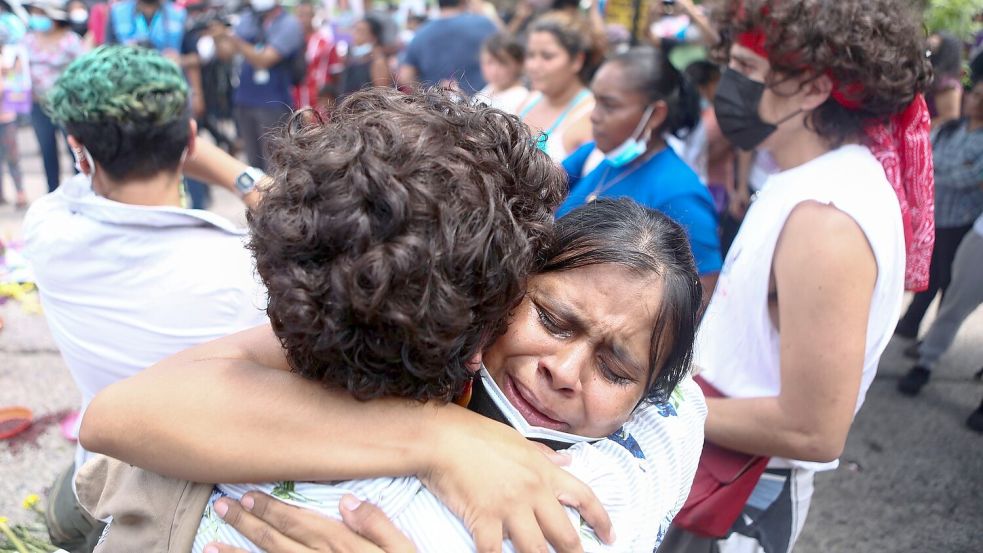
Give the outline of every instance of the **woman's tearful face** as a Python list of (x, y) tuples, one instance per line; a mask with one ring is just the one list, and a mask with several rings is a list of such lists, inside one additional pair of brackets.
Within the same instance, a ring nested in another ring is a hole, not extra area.
[(623, 266), (600, 264), (561, 272), (541, 274), (531, 278), (527, 294), (516, 310), (506, 333), (484, 352), (483, 361), (490, 374), (512, 403), (530, 424), (589, 437), (605, 437), (623, 425), (638, 404), (652, 379), (651, 344), (663, 288), (661, 280), (653, 275), (640, 277)]

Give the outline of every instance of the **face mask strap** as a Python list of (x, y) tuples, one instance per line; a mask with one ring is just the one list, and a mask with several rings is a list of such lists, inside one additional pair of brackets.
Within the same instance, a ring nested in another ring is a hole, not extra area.
[(654, 102), (649, 104), (645, 111), (644, 111), (641, 119), (629, 139), (639, 140), (641, 134), (644, 130), (645, 126), (649, 123), (654, 111)]

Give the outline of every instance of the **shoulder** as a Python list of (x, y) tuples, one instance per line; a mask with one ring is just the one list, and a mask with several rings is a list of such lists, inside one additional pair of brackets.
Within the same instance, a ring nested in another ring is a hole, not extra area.
[(132, 13), (135, 8), (135, 2), (118, 2), (109, 6), (109, 11), (113, 16), (120, 15), (124, 15), (128, 13)]
[(876, 275), (876, 259), (871, 246), (863, 229), (856, 219), (833, 204), (814, 201), (803, 201), (792, 209), (779, 236), (775, 252), (775, 275), (780, 279), (783, 272), (794, 280), (801, 278), (832, 279), (840, 282), (873, 279)]
[(164, 8), (168, 17), (174, 17), (182, 20), (186, 17), (187, 13), (185, 9), (175, 4), (171, 3), (166, 3)]
[(468, 16), (470, 25), (477, 29), (488, 32), (494, 32), (498, 30), (494, 22), (486, 16), (482, 14), (469, 14)]
[(303, 37), (302, 27), (300, 22), (297, 18), (290, 14), (285, 14), (278, 18), (274, 23), (277, 32), (297, 34), (297, 38), (302, 41)]
[(659, 182), (658, 187), (649, 187), (651, 191), (666, 199), (684, 196), (696, 198), (709, 197), (709, 192), (693, 169), (684, 161), (679, 156), (672, 148), (668, 147), (648, 162), (643, 170), (647, 179)]

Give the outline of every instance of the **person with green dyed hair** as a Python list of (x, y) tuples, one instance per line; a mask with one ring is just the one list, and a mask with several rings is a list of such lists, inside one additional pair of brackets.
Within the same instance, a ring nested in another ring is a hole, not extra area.
[(159, 197), (152, 201), (180, 205), (180, 175), (178, 171), (184, 156), (194, 148), (196, 128), (188, 107), (188, 87), (181, 71), (173, 62), (148, 49), (107, 45), (71, 63), (48, 94), (49, 111), (53, 120), (68, 131), (70, 144), (82, 171), (91, 176), (94, 192), (111, 199), (125, 191), (127, 181), (134, 178), (144, 179), (143, 190), (154, 188)]
[[(245, 231), (211, 212), (186, 208), (182, 173), (235, 190), (237, 181), (256, 172), (209, 143), (196, 141), (186, 82), (177, 65), (149, 49), (108, 45), (70, 63), (48, 94), (50, 117), (65, 129), (80, 172), (32, 205), (24, 220), (25, 254), (31, 262), (52, 334), (82, 394), (82, 410), (99, 390), (181, 350), (264, 322), (265, 291), (254, 275), (254, 265), (244, 242)], [(90, 454), (79, 446), (74, 461), (52, 485), (47, 520), (53, 544), (71, 551), (92, 551), (103, 525), (79, 508), (72, 486), (75, 471)], [(258, 194), (255, 189), (243, 198), (251, 206)]]

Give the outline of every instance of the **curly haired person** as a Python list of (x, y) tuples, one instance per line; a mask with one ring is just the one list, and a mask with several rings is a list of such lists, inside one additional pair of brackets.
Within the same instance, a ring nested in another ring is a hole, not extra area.
[[(385, 88), (356, 92), (341, 103), (328, 124), (292, 127), (273, 147), (274, 182), (249, 217), (257, 269), (268, 288), (270, 323), (185, 352), (101, 393), (85, 416), (82, 443), (121, 460), (86, 464), (77, 481), (83, 504), (98, 518), (113, 517), (100, 551), (139, 551), (166, 542), (176, 551), (217, 551), (224, 544), (251, 551), (278, 549), (239, 525), (232, 509), (264, 492), (287, 502), (299, 517), (305, 508), (331, 518), (345, 513), (344, 493), (378, 505), (421, 551), (527, 550), (550, 535), (560, 550), (653, 551), (687, 495), (703, 441), (704, 401), (688, 372), (702, 292), (685, 230), (666, 216), (628, 200), (596, 202), (552, 224), (564, 181), (562, 170), (541, 151), (528, 128), (512, 115), (437, 92), (406, 95)], [(225, 397), (262, 417), (238, 432), (223, 424)], [(524, 493), (505, 502), (508, 521), (477, 515), (513, 484)], [(545, 440), (566, 452), (570, 463), (561, 469), (525, 438)], [(169, 441), (148, 437), (160, 430), (181, 441), (147, 457), (137, 450)], [(535, 468), (542, 491), (522, 485), (527, 459)], [(466, 398), (471, 381), (475, 392), (467, 410), (446, 402)], [(615, 527), (619, 538), (613, 549), (601, 544)], [(174, 385), (192, 384), (196, 392), (174, 394)], [(240, 386), (262, 383), (261, 393), (245, 392)], [(205, 450), (224, 459), (200, 460)], [(313, 436), (324, 429), (336, 434), (329, 438)], [(153, 414), (164, 404), (171, 416)], [(139, 430), (121, 428), (140, 419)], [(287, 539), (318, 539), (309, 533)]]
[(785, 553), (792, 550), (809, 510), (815, 472), (835, 468), (853, 420), (863, 402), (900, 311), (904, 290), (925, 288), (934, 236), (932, 163), (928, 111), (922, 95), (931, 81), (924, 35), (912, 10), (902, 0), (729, 0), (719, 14), (720, 49), (730, 60), (716, 92), (715, 110), (723, 134), (740, 149), (767, 149), (781, 168), (758, 195), (728, 255), (700, 329), (693, 363), (702, 368), (701, 377), (726, 397), (708, 399), (707, 440), (721, 447), (771, 459), (727, 536), (703, 537), (674, 526), (661, 551), (681, 552), (700, 551)]

